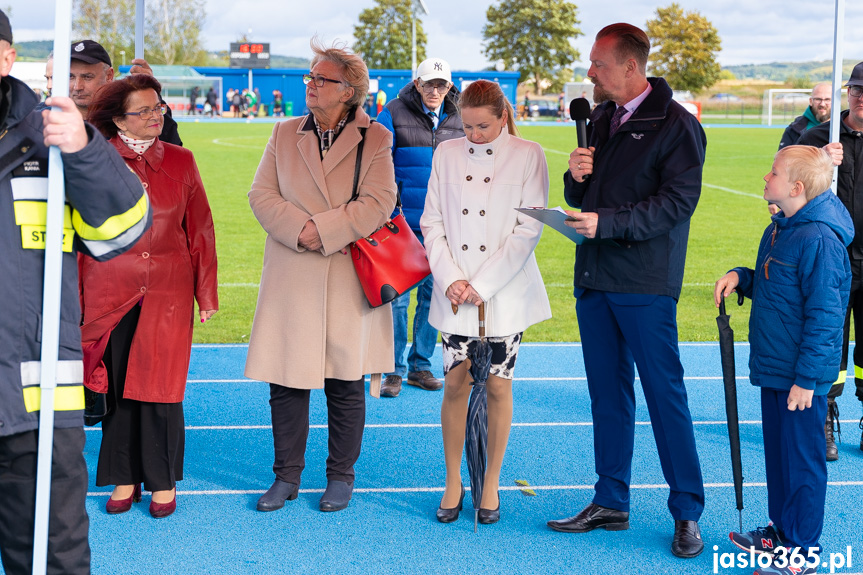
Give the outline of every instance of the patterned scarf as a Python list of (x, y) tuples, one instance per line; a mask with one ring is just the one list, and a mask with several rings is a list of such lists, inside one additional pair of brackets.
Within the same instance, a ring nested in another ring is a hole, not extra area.
[(131, 138), (122, 133), (118, 132), (120, 139), (134, 152), (142, 156), (149, 148), (155, 142), (156, 138), (145, 140), (139, 140)]

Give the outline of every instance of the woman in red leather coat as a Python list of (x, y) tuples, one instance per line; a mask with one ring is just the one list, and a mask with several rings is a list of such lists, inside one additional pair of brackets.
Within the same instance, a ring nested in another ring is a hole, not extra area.
[(82, 255), (79, 259), (83, 321), (81, 326), (86, 387), (107, 395), (109, 410), (102, 423), (102, 440), (97, 471), (96, 485), (116, 485), (105, 509), (110, 513), (128, 512), (133, 501), (140, 501), (141, 485), (153, 492), (150, 512), (155, 518), (170, 515), (176, 509), (176, 481), (182, 479), (184, 444), (184, 420), (182, 406), (192, 344), (194, 301), (198, 302), (200, 322), (205, 322), (218, 310), (216, 253), (212, 215), (192, 153), (186, 149), (159, 141), (165, 109), (159, 98), (160, 86), (155, 77), (134, 75), (101, 88), (90, 107), (89, 121), (107, 137), (143, 183), (153, 208), (153, 225), (131, 250), (105, 263)]

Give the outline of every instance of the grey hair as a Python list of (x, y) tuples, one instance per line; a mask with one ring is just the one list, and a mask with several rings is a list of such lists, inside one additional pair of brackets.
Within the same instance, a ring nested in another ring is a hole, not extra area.
[(327, 49), (317, 38), (313, 37), (310, 42), (311, 48), (314, 54), (310, 64), (311, 69), (321, 61), (328, 61), (339, 67), (345, 83), (353, 89), (353, 95), (345, 104), (350, 108), (357, 107), (365, 101), (369, 88), (369, 74), (367, 66), (360, 56), (348, 50), (345, 43), (335, 43)]

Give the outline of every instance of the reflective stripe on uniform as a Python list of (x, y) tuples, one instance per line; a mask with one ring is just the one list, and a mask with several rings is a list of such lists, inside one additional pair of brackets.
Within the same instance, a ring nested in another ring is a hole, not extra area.
[[(82, 384), (73, 386), (59, 386), (54, 389), (54, 411), (66, 411), (83, 410), (85, 406), (84, 388)], [(39, 411), (41, 407), (41, 388), (37, 386), (23, 388), (23, 393), (25, 408), (28, 413)]]
[(833, 384), (833, 385), (837, 385), (844, 384), (846, 380), (847, 376), (847, 370), (841, 370), (837, 379)]
[(121, 251), (137, 242), (145, 231), (148, 224), (147, 213), (145, 208), (144, 216), (130, 228), (116, 237), (108, 240), (90, 240), (79, 237), (89, 253), (92, 257), (97, 258), (115, 251)]
[(855, 377), (857, 379), (863, 379), (863, 367), (855, 365), (854, 367)]
[[(47, 202), (38, 200), (16, 200), (14, 204), (15, 222), (21, 229), (21, 240), (23, 249), (45, 249), (45, 240), (47, 209)], [(72, 216), (70, 207), (67, 203), (64, 207), (64, 225), (63, 252), (72, 252), (74, 233), (72, 226)]]
[[(55, 411), (61, 411), (84, 410), (83, 371), (83, 362), (79, 360), (58, 360), (56, 368), (56, 387), (54, 393)], [(36, 361), (21, 362), (20, 367), (24, 401), (27, 412), (39, 411), (41, 405), (41, 389), (39, 385), (41, 381), (41, 361)]]
[(72, 214), (72, 225), (80, 237), (86, 241), (104, 241), (116, 238), (134, 226), (140, 221), (146, 218), (148, 210), (148, 197), (144, 192), (140, 199), (132, 208), (121, 214), (110, 217), (100, 226), (96, 227), (91, 226), (84, 221), (79, 212), (75, 211)]

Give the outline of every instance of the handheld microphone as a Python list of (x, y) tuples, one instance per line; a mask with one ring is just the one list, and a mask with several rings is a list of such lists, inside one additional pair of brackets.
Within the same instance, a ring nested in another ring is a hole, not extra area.
[(572, 100), (569, 105), (570, 116), (576, 123), (578, 147), (587, 148), (586, 121), (590, 114), (590, 104), (586, 98), (577, 98)]

